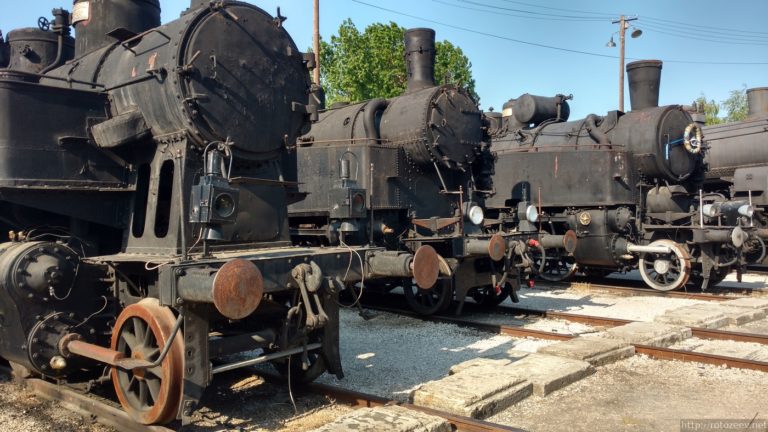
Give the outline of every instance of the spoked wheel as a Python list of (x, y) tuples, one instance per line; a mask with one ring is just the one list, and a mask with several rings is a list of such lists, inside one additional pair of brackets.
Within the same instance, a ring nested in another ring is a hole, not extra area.
[[(183, 337), (179, 333), (175, 338), (167, 355), (159, 366), (148, 369), (136, 369), (129, 371), (117, 368), (112, 368), (112, 379), (117, 396), (124, 410), (136, 421), (143, 424), (165, 424), (175, 419), (182, 396), (183, 380)], [(123, 353), (125, 357), (150, 361), (156, 360), (171, 335), (176, 319), (170, 309), (160, 305), (156, 299), (145, 299), (124, 309), (117, 319), (111, 341), (111, 348)]]
[(424, 315), (431, 315), (441, 311), (448, 307), (452, 300), (452, 285), (448, 283), (442, 283), (439, 281), (430, 289), (427, 290), (419, 288), (416, 284), (407, 284), (403, 288), (407, 304), (413, 310), (419, 314)]
[[(708, 288), (714, 287), (725, 279), (731, 271), (731, 267), (719, 267), (721, 268), (711, 270)], [(691, 284), (697, 288), (701, 288), (703, 286), (703, 282), (704, 278), (699, 274), (691, 277), (689, 281)]]
[[(578, 267), (574, 257), (560, 253), (554, 254), (553, 252), (553, 256), (544, 256), (545, 262), (542, 270), (538, 275), (544, 280), (552, 282), (558, 282), (566, 280), (575, 274)], [(541, 255), (534, 255), (534, 268), (539, 269), (541, 268)]]
[(641, 276), (645, 283), (652, 288), (659, 291), (669, 291), (677, 289), (685, 285), (690, 277), (691, 271), (691, 267), (690, 256), (685, 248), (671, 240), (664, 239), (652, 242), (649, 246), (666, 246), (671, 249), (671, 253), (642, 253), (639, 260), (639, 268)]
[(311, 383), (328, 370), (325, 361), (323, 357), (318, 350), (307, 352), (308, 369), (304, 369), (302, 354), (296, 354), (289, 357), (273, 361), (271, 363), (277, 372), (285, 379), (290, 381), (292, 385), (297, 384), (301, 385)]
[(489, 285), (473, 289), (470, 294), (475, 302), (484, 307), (496, 307), (509, 297), (512, 286), (508, 283), (506, 283), (502, 286), (497, 286)]

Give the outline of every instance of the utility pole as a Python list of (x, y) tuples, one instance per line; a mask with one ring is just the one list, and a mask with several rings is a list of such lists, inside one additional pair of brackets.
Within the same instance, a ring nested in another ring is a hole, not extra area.
[(319, 19), (319, 0), (314, 0), (314, 27), (313, 48), (315, 56), (315, 60), (314, 79), (315, 84), (320, 85), (320, 42)]
[[(619, 59), (620, 57), (619, 74), (619, 108), (623, 113), (624, 109), (624, 78), (625, 70), (624, 72), (625, 58), (625, 33), (627, 28), (629, 28), (629, 22), (637, 20), (637, 17), (633, 17), (629, 18), (622, 14), (619, 20), (612, 21), (613, 24), (619, 24), (620, 46), (620, 52)], [(633, 37), (636, 37), (633, 33)]]

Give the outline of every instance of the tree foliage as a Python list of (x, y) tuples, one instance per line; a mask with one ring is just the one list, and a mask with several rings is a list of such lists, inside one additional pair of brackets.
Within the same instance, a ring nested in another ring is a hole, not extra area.
[[(718, 103), (714, 100), (707, 100), (706, 96), (702, 93), (700, 97), (695, 101), (699, 111), (705, 113), (707, 125), (735, 122), (746, 119), (748, 111), (748, 106), (746, 92), (747, 88), (745, 84), (742, 89), (736, 90), (732, 90), (728, 98)], [(717, 117), (722, 108), (727, 114), (723, 117)]]
[[(328, 105), (337, 102), (352, 102), (381, 97), (385, 98), (399, 95), (407, 88), (407, 78), (405, 69), (403, 40), (405, 29), (393, 22), (387, 24), (377, 23), (370, 25), (361, 33), (350, 18), (340, 25), (337, 35), (332, 35), (329, 42), (321, 41), (321, 82), (325, 90)], [(460, 48), (447, 41), (437, 41), (436, 46), (436, 64), (435, 77), (438, 84), (453, 83), (463, 86), (478, 100), (471, 71), (471, 63)]]

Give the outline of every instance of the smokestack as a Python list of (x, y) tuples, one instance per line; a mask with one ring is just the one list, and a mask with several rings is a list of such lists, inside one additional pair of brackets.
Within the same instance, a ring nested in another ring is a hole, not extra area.
[(746, 91), (748, 106), (748, 117), (750, 119), (763, 116), (768, 116), (768, 87), (760, 87), (758, 88), (751, 88)]
[(9, 61), (9, 46), (5, 41), (3, 37), (1, 30), (0, 32), (0, 68), (7, 68)]
[(120, 38), (126, 38), (133, 34), (139, 34), (160, 25), (160, 7), (159, 0), (75, 0), (71, 16), (76, 33), (75, 57), (79, 57), (87, 53), (112, 44), (119, 39), (107, 35), (115, 30), (126, 29), (114, 35)]
[(434, 72), (435, 68), (435, 30), (426, 28), (417, 28), (407, 30), (405, 34), (405, 55), (408, 83), (408, 93), (435, 86)]
[(648, 108), (657, 107), (659, 102), (660, 80), (661, 76), (662, 62), (658, 60), (641, 60), (627, 64), (626, 68), (628, 77), (630, 96), (630, 105), (632, 111)]

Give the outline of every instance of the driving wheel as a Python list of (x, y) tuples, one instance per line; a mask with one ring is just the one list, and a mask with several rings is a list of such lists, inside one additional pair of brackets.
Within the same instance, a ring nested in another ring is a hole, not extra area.
[(681, 245), (671, 240), (665, 239), (652, 242), (649, 246), (666, 246), (670, 248), (670, 253), (658, 253), (646, 252), (641, 254), (639, 261), (639, 268), (641, 276), (645, 283), (652, 288), (659, 291), (669, 291), (677, 289), (685, 285), (690, 277), (691, 271), (691, 266), (690, 257), (686, 249)]
[[(179, 331), (174, 339), (166, 356), (158, 366), (146, 369), (137, 368), (130, 371), (117, 368), (112, 369), (112, 381), (119, 400), (125, 411), (136, 421), (143, 424), (163, 424), (175, 420), (182, 396), (183, 382), (183, 338)], [(162, 350), (172, 333), (176, 318), (170, 308), (161, 306), (157, 299), (145, 299), (124, 309), (118, 317), (111, 340), (111, 348), (124, 354), (126, 358), (133, 358), (152, 362), (158, 359)]]

